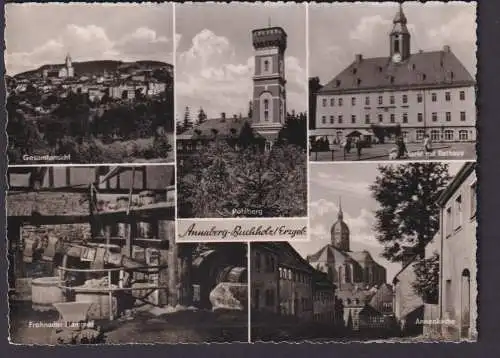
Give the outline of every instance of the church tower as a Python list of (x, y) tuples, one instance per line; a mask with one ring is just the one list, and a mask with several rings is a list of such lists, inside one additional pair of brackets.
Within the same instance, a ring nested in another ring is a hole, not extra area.
[(332, 225), (331, 230), (331, 244), (338, 249), (342, 251), (346, 251), (346, 252), (350, 251), (350, 234), (349, 229), (347, 225), (343, 220), (343, 213), (340, 198), (339, 201), (339, 210), (336, 222)]
[(393, 20), (393, 28), (389, 36), (390, 38), (390, 55), (393, 61), (397, 63), (407, 60), (410, 56), (411, 51), (410, 44), (410, 33), (407, 27), (407, 19), (400, 3), (398, 11), (395, 16)]
[(65, 62), (67, 77), (74, 77), (74, 69), (72, 65), (72, 60), (70, 54), (68, 53), (66, 57)]
[(269, 27), (262, 29), (257, 29), (252, 31), (253, 46), (255, 51), (255, 70), (253, 80), (253, 100), (252, 127), (271, 144), (277, 137), (279, 131), (285, 123), (286, 109), (286, 103), (284, 55), (287, 45), (287, 33), (280, 27)]

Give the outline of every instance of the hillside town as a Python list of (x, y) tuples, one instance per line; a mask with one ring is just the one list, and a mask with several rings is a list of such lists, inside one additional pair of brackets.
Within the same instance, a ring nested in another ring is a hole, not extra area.
[[(15, 164), (59, 161), (75, 163), (96, 162), (117, 162), (143, 160), (167, 160), (172, 147), (173, 121), (173, 66), (164, 62), (150, 61), (124, 62), (120, 61), (99, 61), (73, 62), (69, 53), (62, 64), (44, 65), (37, 69), (6, 77), (8, 102), (7, 107), (10, 118), (8, 129), (9, 137), (9, 160)], [(84, 155), (88, 151), (98, 155)], [(86, 143), (89, 148), (81, 147)]]

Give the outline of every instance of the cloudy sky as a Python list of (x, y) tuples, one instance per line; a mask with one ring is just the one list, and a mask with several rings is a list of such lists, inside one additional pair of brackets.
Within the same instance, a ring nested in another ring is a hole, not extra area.
[[(298, 243), (291, 244), (303, 257), (314, 253), (330, 242), (330, 227), (337, 219), (340, 197), (345, 221), (350, 230), (350, 251), (368, 250), (376, 261), (387, 269), (387, 283), (391, 283), (394, 276), (401, 268), (401, 263), (391, 263), (380, 256), (384, 249), (373, 234), (373, 227), (375, 223), (374, 213), (378, 207), (377, 201), (372, 198), (369, 188), (378, 174), (377, 163), (347, 164), (338, 163), (334, 164), (310, 164), (310, 204), (309, 208), (310, 220), (310, 242)], [(463, 163), (459, 162), (449, 162), (449, 174), (454, 175), (459, 170)]]
[(307, 95), (306, 50), (306, 13), (304, 5), (278, 5), (254, 6), (250, 4), (234, 4), (200, 4), (180, 5), (175, 7), (176, 19), (176, 35), (178, 42), (176, 57), (176, 72), (177, 116), (182, 120), (186, 106), (190, 107), (192, 119), (196, 118), (196, 114), (202, 106), (209, 118), (219, 116), (222, 111), (229, 115), (242, 113), (245, 117), (248, 112), (248, 103), (252, 95), (252, 79), (254, 66), (251, 30), (268, 26), (269, 20), (272, 26), (282, 26), (288, 35), (288, 47), (286, 51), (285, 69), (287, 80), (287, 110), (306, 111)]
[(6, 19), (5, 37), (6, 41), (6, 63), (7, 73), (12, 75), (23, 71), (37, 68), (43, 64), (54, 63), (62, 63), (68, 51), (75, 62), (89, 60), (156, 60), (172, 63), (174, 42), (172, 38), (173, 30), (172, 5), (168, 4), (58, 4), (7, 4), (5, 13)]
[[(311, 4), (309, 8), (309, 23), (310, 71), (309, 76), (318, 76), (322, 83), (327, 83), (346, 67), (353, 62), (356, 54), (361, 54), (365, 57), (389, 56), (389, 33), (392, 28), (392, 21), (399, 6), (395, 3), (382, 3), (360, 4), (336, 3), (335, 5), (329, 4)], [(408, 25), (411, 35), (411, 48), (413, 53), (421, 49), (425, 51), (440, 50), (445, 45), (449, 45), (451, 49), (473, 76), (476, 72), (476, 8), (475, 3), (450, 3), (428, 2), (424, 4), (417, 2), (407, 2), (402, 6), (408, 21)]]

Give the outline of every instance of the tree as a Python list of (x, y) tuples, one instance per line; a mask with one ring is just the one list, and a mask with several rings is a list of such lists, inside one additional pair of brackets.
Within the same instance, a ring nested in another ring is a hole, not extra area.
[(253, 108), (252, 101), (249, 101), (248, 117), (250, 119), (252, 118), (253, 114)]
[(198, 123), (196, 124), (201, 124), (205, 121), (207, 117), (203, 109), (203, 108), (200, 107), (200, 109), (198, 115)]
[(276, 146), (269, 152), (263, 152), (258, 144), (249, 145), (236, 150), (224, 140), (216, 140), (183, 160), (183, 164), (179, 169), (179, 217), (232, 217), (232, 209), (239, 208), (261, 209), (263, 216), (283, 217), (304, 216), (307, 205), (306, 158), (302, 149), (292, 146), (280, 147)]
[(192, 127), (192, 124), (190, 114), (190, 110), (188, 106), (186, 106), (184, 116), (183, 126), (184, 130), (186, 130)]
[(376, 179), (374, 184), (369, 187), (373, 196), (378, 202), (380, 207), (375, 214), (376, 223), (374, 228), (377, 232), (376, 238), (384, 247), (383, 257), (393, 262), (401, 262), (405, 253), (409, 251), (422, 255), (426, 244), (433, 239), (439, 228), (439, 209), (437, 202), (440, 193), (446, 186), (450, 178), (447, 164), (435, 162), (429, 163), (412, 163), (394, 166), (388, 165), (378, 167), (380, 174)]
[(292, 144), (300, 147), (306, 149), (307, 143), (307, 117), (305, 113), (301, 113), (297, 114), (294, 112), (288, 113), (284, 127), (281, 130), (278, 137), (278, 144)]
[(439, 262), (440, 256), (436, 251), (432, 256), (426, 259), (417, 260), (413, 265), (416, 279), (412, 284), (414, 292), (423, 298), (424, 302), (432, 304), (438, 304), (439, 284), (439, 272), (440, 266)]

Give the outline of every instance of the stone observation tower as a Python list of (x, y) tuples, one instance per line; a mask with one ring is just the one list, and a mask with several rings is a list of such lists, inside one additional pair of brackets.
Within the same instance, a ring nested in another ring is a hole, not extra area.
[(253, 46), (255, 51), (255, 71), (253, 79), (253, 105), (252, 126), (259, 134), (266, 138), (266, 142), (270, 145), (276, 138), (278, 133), (285, 123), (286, 109), (285, 71), (284, 56), (287, 45), (287, 33), (280, 27), (267, 27), (269, 28), (257, 29), (252, 31)]

